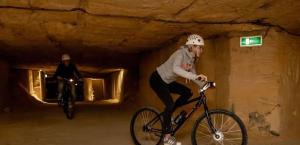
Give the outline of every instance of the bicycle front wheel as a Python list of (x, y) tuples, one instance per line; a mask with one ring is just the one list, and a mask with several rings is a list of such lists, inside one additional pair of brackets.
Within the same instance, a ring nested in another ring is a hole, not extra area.
[(247, 132), (245, 127), (243, 123), (239, 117), (235, 114), (226, 110), (212, 110), (207, 113), (211, 117), (210, 121), (212, 126), (216, 129), (216, 133), (212, 133), (210, 123), (208, 123), (208, 117), (204, 114), (198, 118), (193, 128), (192, 135), (192, 141), (193, 145), (247, 145)]
[(68, 102), (66, 115), (68, 119), (73, 119), (74, 117), (74, 103), (72, 98), (70, 97), (69, 96)]
[(131, 135), (133, 140), (136, 145), (157, 145), (161, 143), (163, 137), (162, 130), (162, 120), (158, 112), (153, 109), (149, 108), (143, 108), (136, 112), (133, 117), (131, 121), (130, 129)]

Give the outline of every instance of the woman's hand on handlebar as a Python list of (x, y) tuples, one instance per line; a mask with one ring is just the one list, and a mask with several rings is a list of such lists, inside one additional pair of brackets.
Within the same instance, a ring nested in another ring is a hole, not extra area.
[(203, 81), (207, 81), (207, 77), (205, 75), (201, 74), (197, 76), (197, 80)]

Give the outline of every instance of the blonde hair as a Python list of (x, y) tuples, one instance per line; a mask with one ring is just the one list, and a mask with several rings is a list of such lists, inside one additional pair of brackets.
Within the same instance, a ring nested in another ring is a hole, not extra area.
[[(192, 46), (194, 45), (186, 45), (185, 43), (184, 47), (186, 47), (190, 53), (192, 50)], [(194, 63), (193, 61), (194, 65), (197, 61), (199, 59), (196, 57), (194, 57)]]

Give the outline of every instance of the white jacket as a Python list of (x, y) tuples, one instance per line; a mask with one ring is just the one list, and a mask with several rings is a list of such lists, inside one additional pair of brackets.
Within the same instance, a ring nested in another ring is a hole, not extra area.
[(205, 83), (198, 80), (196, 80), (197, 76), (195, 68), (195, 59), (192, 54), (188, 49), (186, 46), (181, 46), (180, 49), (179, 49), (170, 56), (169, 59), (158, 67), (156, 69), (158, 73), (165, 83), (169, 84), (170, 83), (177, 80), (175, 79), (179, 76), (180, 76), (185, 78), (191, 80), (201, 87)]

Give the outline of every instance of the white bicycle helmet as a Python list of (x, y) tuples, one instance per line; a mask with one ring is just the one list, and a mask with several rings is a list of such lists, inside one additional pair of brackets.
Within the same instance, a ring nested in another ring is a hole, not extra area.
[(204, 46), (204, 40), (201, 36), (196, 34), (193, 34), (189, 36), (187, 40), (186, 45), (199, 45)]

